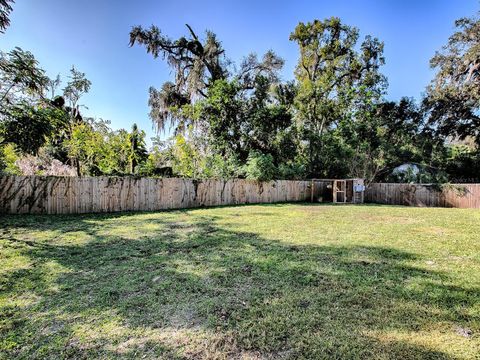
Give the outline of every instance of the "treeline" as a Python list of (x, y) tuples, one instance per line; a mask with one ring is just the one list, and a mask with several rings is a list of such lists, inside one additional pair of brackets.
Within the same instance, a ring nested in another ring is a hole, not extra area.
[(360, 37), (358, 28), (346, 25), (337, 18), (298, 24), (289, 38), (298, 45), (299, 57), (293, 81), (282, 81), (279, 75), (285, 61), (271, 50), (262, 56), (251, 54), (236, 65), (229, 59), (216, 35), (208, 31), (201, 38), (187, 25), (187, 36), (171, 39), (154, 26), (149, 28), (133, 27), (130, 36), (130, 45), (144, 46), (149, 54), (166, 61), (173, 71), (173, 80), (165, 83), (158, 89), (150, 88), (150, 116), (158, 131), (173, 134), (168, 140), (154, 139), (152, 148), (147, 151), (144, 132), (133, 125), (131, 130), (111, 131), (108, 122), (82, 116), (81, 97), (90, 90), (91, 83), (84, 74), (73, 68), (60, 92), (60, 78), (49, 79), (31, 54), (18, 48), (2, 55), (0, 61), (1, 82), (0, 107), (0, 166), (3, 172), (84, 175), (114, 175), (175, 176), (196, 178), (243, 177), (261, 180), (280, 179), (361, 177), (371, 181), (413, 181), (417, 182), (474, 181), (480, 176), (479, 71), (480, 20), (476, 17), (457, 20), (457, 30), (442, 49), (432, 58), (431, 65), (436, 71), (435, 77), (426, 88), (425, 97), (418, 102), (406, 97), (397, 102), (386, 101), (388, 82), (381, 69), (385, 63), (382, 41), (370, 36)]
[(57, 94), (61, 82), (60, 75), (53, 79), (47, 77), (32, 54), (17, 48), (0, 56), (0, 73), (2, 85), (0, 112), (0, 138), (1, 150), (0, 165), (3, 172), (11, 174), (78, 175), (115, 175), (135, 173), (138, 165), (144, 163), (148, 155), (145, 146), (145, 133), (133, 125), (130, 132), (124, 130), (112, 131), (106, 121), (82, 117), (81, 97), (89, 91), (91, 83), (83, 73), (72, 67), (64, 88)]

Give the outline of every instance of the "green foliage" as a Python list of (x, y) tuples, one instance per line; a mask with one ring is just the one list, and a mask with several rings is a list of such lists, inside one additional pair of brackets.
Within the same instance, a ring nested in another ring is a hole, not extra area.
[(181, 177), (198, 178), (201, 167), (200, 163), (202, 159), (197, 149), (192, 142), (187, 140), (183, 135), (177, 135), (174, 140), (174, 145), (172, 148), (172, 165), (174, 173), (179, 175)]
[(445, 158), (441, 160), (444, 165), (445, 172), (449, 174), (452, 182), (475, 183), (480, 181), (480, 153), (476, 147), (465, 144), (451, 144), (446, 148)]
[(9, 16), (12, 10), (13, 10), (12, 5), (14, 2), (14, 0), (0, 0), (0, 33), (4, 33), (6, 29), (10, 24), (10, 21)]
[[(70, 78), (64, 90), (64, 96), (55, 96), (55, 89), (60, 83), (60, 76), (53, 80), (47, 77), (32, 53), (16, 48), (7, 54), (2, 53), (0, 60), (0, 75), (2, 83), (0, 94), (0, 134), (3, 143), (14, 143), (22, 153), (37, 155), (39, 151), (44, 148), (47, 155), (60, 161), (61, 164), (68, 162), (77, 166), (80, 175), (79, 159), (68, 158), (67, 141), (72, 142), (72, 132), (74, 124), (83, 122), (79, 109), (79, 101), (82, 95), (88, 92), (91, 84), (84, 74), (72, 67)], [(52, 169), (64, 170), (57, 163), (53, 163)], [(52, 99), (47, 98), (47, 91), (51, 89)], [(65, 98), (69, 102), (69, 106), (65, 106)], [(70, 148), (74, 148), (73, 144), (69, 144)], [(72, 155), (77, 151), (71, 151)]]
[(65, 142), (69, 158), (77, 159), (81, 175), (116, 175), (137, 174), (139, 170), (136, 168), (144, 165), (147, 159), (144, 141), (145, 133), (134, 126), (131, 133), (124, 130), (113, 131), (109, 128), (108, 122), (91, 120), (88, 122), (77, 123), (73, 125), (71, 137)]
[(139, 130), (136, 124), (133, 124), (131, 133), (129, 134), (130, 150), (130, 165), (131, 163), (130, 170), (131, 174), (135, 174), (136, 172), (137, 165), (145, 162), (148, 156), (145, 141), (145, 133), (143, 130)]
[(242, 165), (234, 155), (226, 159), (218, 154), (211, 154), (207, 159), (206, 165), (209, 170), (210, 177), (224, 179), (233, 178), (237, 178), (242, 175)]
[(137, 44), (145, 46), (146, 50), (156, 58), (160, 56), (168, 60), (168, 65), (173, 69), (175, 81), (164, 83), (159, 91), (151, 86), (149, 100), (150, 116), (159, 131), (164, 131), (167, 124), (174, 128), (175, 133), (184, 132), (191, 126), (197, 127), (203, 125), (202, 117), (192, 116), (190, 109), (195, 108), (196, 99), (208, 99), (211, 88), (218, 81), (236, 82), (237, 86), (243, 90), (251, 90), (255, 81), (260, 76), (266, 77), (270, 83), (278, 82), (278, 72), (285, 62), (270, 50), (259, 60), (256, 54), (249, 54), (241, 63), (238, 70), (231, 68), (230, 61), (226, 59), (224, 49), (214, 33), (210, 31), (206, 31), (204, 40), (199, 37), (187, 23), (189, 33), (188, 37), (183, 36), (175, 41), (162, 34), (159, 28), (155, 26), (145, 29), (140, 26), (133, 27), (130, 33), (130, 46)]
[(16, 149), (15, 145), (11, 143), (0, 147), (0, 174), (11, 175), (21, 175), (20, 170), (16, 164), (16, 162), (19, 158), (18, 150)]
[(295, 73), (298, 85), (298, 89), (295, 96), (295, 105), (298, 110), (297, 115), (302, 131), (302, 137), (307, 141), (306, 150), (309, 161), (309, 170), (312, 175), (322, 173), (321, 159), (323, 155), (324, 133), (340, 121), (353, 121), (353, 114), (366, 108), (377, 101), (384, 92), (387, 79), (378, 71), (384, 63), (383, 52), (383, 44), (378, 39), (367, 36), (357, 51), (358, 29), (343, 24), (339, 18), (332, 17), (323, 21), (316, 20), (308, 23), (299, 23), (289, 38), (298, 44), (300, 51), (300, 58)]
[(181, 58), (189, 42), (199, 44), (192, 31), (192, 40), (180, 41), (178, 50), (168, 48), (173, 42), (153, 28), (148, 31), (134, 28), (132, 42), (138, 41), (157, 57), (161, 52), (178, 60), (176, 71), (184, 67), (189, 70), (174, 83), (167, 83), (157, 99), (164, 114), (176, 118), (176, 130), (182, 132), (191, 127), (195, 129), (195, 136), (177, 138), (170, 151), (173, 174), (192, 177), (245, 175), (251, 178), (299, 178), (308, 176), (329, 177), (363, 177), (369, 181), (387, 179), (393, 168), (407, 162), (415, 162), (436, 170), (435, 178), (443, 177), (446, 155), (445, 146), (429, 125), (425, 124), (423, 111), (410, 99), (403, 99), (397, 103), (382, 101), (388, 83), (379, 70), (385, 61), (383, 55), (383, 43), (368, 35), (359, 43), (359, 29), (344, 24), (337, 17), (299, 24), (289, 38), (299, 44), (300, 58), (295, 74), (297, 81), (283, 84), (279, 82), (278, 71), (284, 63), (271, 51), (260, 60), (253, 54), (245, 58), (237, 71), (217, 77), (208, 72), (201, 87), (199, 100), (193, 103), (186, 100), (185, 94), (193, 94), (186, 85), (195, 76), (187, 58)]
[[(70, 102), (70, 106), (73, 112), (74, 111), (78, 110), (78, 103), (81, 97), (85, 94), (89, 92), (91, 85), (91, 81), (87, 79), (85, 73), (79, 72), (73, 65), (70, 72), (69, 80), (66, 87), (63, 90), (64, 97)], [(74, 114), (72, 111), (72, 115)]]
[(241, 136), (241, 128), (243, 120), (245, 102), (241, 99), (240, 88), (237, 82), (229, 82), (226, 80), (219, 80), (209, 89), (208, 96), (203, 105), (203, 115), (208, 125), (209, 137), (209, 141), (215, 151), (217, 151), (226, 158), (236, 155), (245, 159), (248, 155), (242, 147)]
[(7, 112), (4, 114), (3, 121), (0, 122), (0, 134), (2, 135), (4, 143), (13, 143), (17, 145), (18, 149), (26, 153), (33, 154), (37, 154), (39, 149), (43, 146), (52, 135), (57, 128), (63, 126), (65, 119), (65, 114), (60, 110), (47, 107), (40, 107), (32, 106), (24, 102), (9, 107)]
[(279, 165), (278, 170), (278, 178), (280, 179), (291, 180), (300, 180), (305, 179), (306, 170), (304, 164), (296, 162), (290, 162), (286, 163), (283, 163)]
[[(283, 65), (283, 61), (270, 51), (260, 61), (254, 54), (246, 57), (232, 76), (223, 71), (221, 77), (207, 71), (203, 82), (194, 87), (191, 79), (199, 79), (189, 62), (206, 55), (199, 50), (196, 54), (193, 49), (201, 43), (190, 28), (192, 38), (174, 42), (161, 34), (157, 28), (150, 29), (134, 28), (131, 33), (131, 43), (139, 42), (156, 57), (162, 54), (172, 59), (177, 75), (175, 83), (166, 83), (160, 92), (154, 92), (152, 110), (158, 112), (155, 116), (162, 124), (167, 117), (176, 118), (176, 131), (184, 132), (188, 128), (199, 129), (195, 136), (177, 137), (171, 149), (171, 161), (174, 174), (191, 177), (240, 175), (247, 169), (251, 169), (251, 178), (298, 178), (312, 175), (338, 177), (358, 176), (373, 179), (399, 164), (414, 149), (412, 137), (421, 134), (418, 121), (412, 131), (407, 125), (412, 116), (404, 115), (405, 128), (400, 129), (392, 120), (405, 106), (401, 103), (389, 107), (380, 103), (386, 87), (386, 81), (379, 68), (384, 64), (383, 45), (378, 39), (368, 36), (359, 44), (358, 29), (344, 24), (336, 17), (325, 20), (299, 24), (289, 38), (300, 46), (300, 59), (295, 73), (297, 81), (284, 84), (279, 83), (278, 71)], [(400, 131), (406, 131), (408, 135), (392, 142), (392, 132), (385, 129), (393, 124)], [(266, 177), (258, 168), (269, 162), (276, 168), (275, 172), (266, 171)], [(186, 100), (195, 92), (200, 92), (199, 100), (194, 103)], [(393, 155), (397, 149), (404, 149), (403, 158)], [(422, 149), (417, 154), (420, 158), (426, 151)], [(183, 56), (193, 52), (192, 59)]]
[[(397, 103), (391, 102), (379, 103), (359, 110), (354, 115), (354, 121), (347, 119), (340, 122), (332, 132), (331, 142), (327, 144), (326, 149), (330, 150), (329, 157), (334, 158), (337, 153), (337, 167), (330, 170), (328, 176), (358, 177), (363, 178), (368, 182), (382, 179), (392, 171), (395, 167), (408, 162), (423, 162), (432, 167), (434, 159), (431, 154), (435, 144), (432, 138), (423, 133), (423, 120), (421, 112), (412, 99), (404, 98)], [(325, 162), (323, 167), (328, 169), (329, 165)], [(343, 167), (340, 171), (338, 167)]]
[(9, 105), (21, 100), (25, 100), (25, 96), (43, 97), (43, 91), (49, 80), (44, 70), (40, 68), (38, 62), (31, 52), (25, 51), (18, 47), (7, 53), (0, 53), (0, 80), (2, 85), (0, 89), (0, 114), (6, 113)]
[(478, 54), (478, 50), (480, 46), (480, 19), (478, 15), (470, 18), (461, 18), (455, 22), (456, 30), (448, 40), (447, 44), (431, 58), (431, 67), (436, 70), (435, 77), (427, 88), (427, 94), (423, 101), (423, 108), (427, 122), (426, 130), (443, 145), (447, 143), (439, 153), (437, 166), (449, 174), (451, 180), (463, 182), (475, 182), (479, 180), (480, 168), (480, 119), (479, 115), (480, 107), (480, 60)]
[(172, 40), (162, 34), (158, 27), (152, 25), (149, 29), (145, 29), (140, 26), (133, 27), (130, 33), (130, 46), (137, 44), (145, 46), (148, 53), (150, 53), (156, 58), (160, 55), (164, 58), (168, 58), (168, 62), (175, 72), (175, 83), (166, 82), (159, 91), (151, 86), (149, 104), (151, 108), (150, 115), (158, 130), (163, 131), (168, 123), (176, 127), (178, 121), (184, 122), (188, 119), (179, 112), (172, 111), (172, 107), (180, 107), (191, 102), (190, 99), (197, 96), (203, 96), (209, 85), (217, 80), (225, 78), (227, 74), (226, 63), (224, 57), (224, 52), (221, 43), (213, 32), (206, 30), (206, 38), (203, 42), (188, 24), (187, 26), (190, 34), (188, 38), (183, 36), (176, 40)]
[(429, 122), (433, 131), (435, 131), (437, 136), (464, 139), (469, 136), (475, 139), (480, 146), (480, 59), (478, 54), (480, 45), (480, 16), (469, 18), (462, 18), (454, 22), (457, 30), (449, 39), (447, 44), (431, 59), (431, 67), (437, 71), (435, 76), (427, 90), (427, 96), (424, 101), (425, 110), (429, 116)]
[(249, 154), (245, 168), (245, 174), (247, 179), (262, 181), (269, 181), (275, 178), (277, 173), (277, 169), (273, 162), (273, 158), (271, 154), (264, 154), (254, 151)]
[(213, 149), (225, 158), (233, 157), (244, 163), (250, 152), (255, 151), (272, 154), (277, 162), (292, 160), (296, 156), (295, 129), (291, 115), (288, 110), (287, 106), (276, 103), (275, 94), (271, 92), (272, 84), (266, 76), (257, 76), (253, 83), (253, 89), (248, 95), (242, 86), (236, 81), (229, 82), (225, 80), (217, 81), (209, 90), (207, 99), (202, 102), (201, 117), (205, 119), (208, 126), (209, 136), (208, 140)]
[[(17, 48), (0, 56), (0, 146), (14, 148), (23, 162), (20, 168), (29, 170), (48, 166), (49, 171), (77, 171), (77, 175), (129, 175), (190, 177), (198, 179), (244, 177), (260, 180), (318, 177), (338, 178), (361, 177), (369, 181), (402, 180), (414, 179), (415, 174), (390, 175), (393, 169), (403, 164), (414, 163), (426, 170), (417, 181), (436, 181), (476, 179), (480, 171), (479, 139), (480, 79), (478, 50), (479, 18), (460, 19), (456, 24), (459, 29), (431, 62), (437, 73), (420, 107), (412, 99), (404, 98), (397, 102), (384, 101), (387, 82), (381, 71), (384, 62), (382, 41), (367, 35), (361, 41), (358, 29), (334, 17), (298, 24), (289, 37), (299, 47), (299, 58), (294, 81), (282, 82), (280, 73), (285, 61), (270, 50), (261, 57), (251, 53), (236, 66), (227, 59), (221, 43), (213, 32), (206, 32), (203, 40), (187, 25), (189, 34), (174, 40), (164, 35), (154, 26), (148, 29), (134, 27), (130, 33), (130, 45), (139, 44), (155, 57), (165, 58), (175, 74), (173, 81), (164, 83), (160, 89), (150, 88), (150, 116), (160, 132), (170, 125), (173, 137), (147, 151), (144, 132), (134, 124), (131, 130), (112, 130), (107, 122), (84, 118), (80, 112), (82, 96), (89, 92), (91, 85), (85, 74), (72, 67), (62, 95), (55, 97), (61, 78), (49, 79), (32, 54)], [(1, 167), (16, 171), (2, 154)]]
[(161, 141), (158, 137), (153, 139), (153, 146), (148, 153), (147, 160), (146, 158), (145, 162), (139, 165), (137, 173), (142, 176), (172, 176), (173, 172), (171, 166), (171, 153), (168, 148), (168, 141)]
[(122, 129), (115, 131), (108, 129), (105, 134), (100, 134), (103, 140), (103, 145), (98, 147), (98, 162), (97, 166), (100, 173), (107, 175), (123, 175), (132, 174), (132, 149), (130, 139), (130, 135), (126, 130)]
[(80, 170), (80, 174), (87, 175), (95, 174), (97, 175), (101, 174), (98, 168), (99, 159), (102, 155), (102, 151), (104, 147), (105, 140), (103, 136), (93, 128), (93, 126), (87, 123), (81, 123), (73, 125), (70, 138), (65, 142), (65, 146), (68, 152), (68, 156), (75, 159), (78, 163), (78, 167)]
[(436, 182), (434, 174), (424, 167), (413, 164), (405, 164), (406, 169), (403, 171), (392, 172), (387, 178), (387, 182), (404, 183), (414, 183), (427, 184), (431, 183)]

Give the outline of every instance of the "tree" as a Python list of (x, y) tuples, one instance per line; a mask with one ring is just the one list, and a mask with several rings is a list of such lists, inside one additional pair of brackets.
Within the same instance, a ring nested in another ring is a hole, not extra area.
[[(166, 125), (174, 126), (176, 138), (172, 148), (173, 152), (172, 161), (174, 171), (183, 176), (201, 177), (210, 174), (223, 177), (238, 174), (241, 166), (245, 164), (251, 151), (255, 150), (273, 156), (276, 162), (282, 155), (292, 159), (296, 152), (292, 151), (291, 130), (292, 120), (289, 106), (285, 105), (292, 93), (292, 86), (279, 87), (279, 71), (285, 62), (272, 51), (268, 51), (261, 58), (253, 53), (244, 58), (236, 70), (226, 58), (220, 42), (212, 32), (206, 32), (206, 39), (202, 41), (187, 24), (190, 35), (174, 41), (163, 35), (157, 27), (153, 26), (149, 29), (134, 27), (130, 34), (130, 45), (137, 43), (145, 46), (154, 57), (162, 56), (174, 70), (174, 81), (164, 83), (161, 90), (150, 89), (150, 116), (159, 130), (164, 130)], [(185, 154), (192, 155), (192, 162), (185, 161)]]
[(156, 58), (161, 55), (174, 70), (175, 81), (165, 83), (159, 91), (151, 86), (149, 104), (151, 108), (150, 117), (159, 130), (164, 130), (167, 124), (176, 125), (176, 121), (183, 120), (180, 114), (172, 112), (172, 107), (179, 107), (190, 102), (195, 97), (205, 95), (206, 88), (212, 83), (227, 76), (226, 66), (223, 49), (215, 34), (209, 31), (206, 32), (206, 39), (202, 42), (192, 28), (186, 24), (190, 34), (188, 38), (183, 36), (175, 41), (163, 35), (158, 27), (152, 25), (150, 29), (144, 29), (140, 26), (133, 27), (130, 33), (130, 47), (137, 43), (146, 47), (148, 53), (152, 54)]
[(137, 173), (142, 176), (173, 176), (173, 170), (171, 166), (172, 161), (172, 156), (170, 148), (171, 141), (167, 141), (163, 140), (158, 136), (152, 138), (152, 147), (148, 152), (148, 156), (145, 162), (138, 167)]
[(79, 72), (74, 66), (70, 69), (70, 73), (69, 80), (66, 86), (63, 90), (63, 94), (64, 98), (68, 101), (69, 106), (68, 110), (70, 114), (70, 118), (72, 123), (78, 120), (81, 120), (79, 99), (80, 101), (81, 97), (89, 92), (91, 85), (91, 81), (87, 79), (85, 73)]
[(200, 116), (206, 120), (209, 135), (208, 140), (213, 150), (225, 159), (232, 158), (244, 164), (252, 151), (273, 155), (275, 163), (292, 159), (296, 153), (295, 144), (292, 135), (292, 118), (287, 108), (276, 101), (274, 94), (270, 90), (273, 80), (258, 74), (252, 84), (252, 91), (246, 90), (237, 79), (230, 81), (224, 80), (218, 81), (209, 89), (207, 98), (201, 104)]
[(40, 68), (38, 63), (33, 54), (18, 47), (7, 53), (0, 53), (0, 111), (4, 111), (9, 105), (19, 101), (21, 99), (25, 100), (25, 96), (43, 98), (43, 93), (48, 83), (49, 79), (45, 74), (44, 70)]
[(244, 122), (245, 104), (241, 97), (239, 84), (235, 81), (219, 80), (208, 90), (208, 97), (202, 104), (202, 116), (208, 124), (209, 137), (209, 141), (214, 151), (217, 151), (223, 158), (233, 157), (237, 156), (245, 159), (249, 152), (242, 148), (241, 124)]
[(0, 133), (3, 139), (3, 144), (12, 143), (17, 145), (18, 149), (29, 154), (36, 155), (40, 147), (44, 146), (57, 128), (61, 126), (62, 122), (64, 121), (63, 114), (60, 110), (49, 107), (33, 106), (25, 102), (21, 102), (10, 107), (4, 114), (3, 119), (0, 123)]
[[(188, 24), (189, 37), (182, 36), (175, 41), (163, 35), (158, 27), (152, 26), (149, 30), (138, 26), (133, 27), (130, 33), (130, 47), (137, 43), (146, 47), (148, 53), (150, 53), (156, 58), (160, 56), (167, 61), (174, 71), (174, 81), (164, 83), (159, 91), (151, 86), (149, 99), (150, 117), (159, 131), (164, 131), (167, 125), (174, 127), (176, 133), (186, 131), (190, 125), (196, 125), (195, 122), (203, 120), (202, 118), (194, 115), (192, 107), (197, 100), (208, 98), (208, 91), (217, 81), (228, 80), (232, 73), (229, 67), (232, 63), (226, 59), (224, 49), (214, 33), (206, 30), (205, 40), (201, 40)], [(235, 80), (245, 90), (253, 88), (256, 77), (260, 75), (273, 79), (277, 78), (277, 72), (283, 65), (283, 61), (273, 51), (269, 51), (259, 60), (256, 54), (251, 54), (245, 58), (231, 80)]]
[(245, 122), (242, 127), (242, 140), (245, 145), (246, 149), (249, 153), (253, 150), (272, 155), (275, 163), (288, 160), (295, 156), (296, 152), (294, 140), (291, 136), (293, 127), (291, 114), (286, 106), (279, 103), (275, 93), (270, 90), (276, 85), (276, 78), (275, 73), (269, 79), (263, 75), (257, 75), (253, 83), (253, 93), (247, 100), (246, 107)]
[(98, 131), (95, 130), (95, 123), (82, 122), (80, 123), (76, 123), (71, 126), (71, 136), (65, 140), (65, 146), (68, 152), (68, 157), (75, 160), (77, 176), (84, 175), (101, 175), (102, 172), (99, 167), (100, 160), (103, 155), (105, 148), (105, 136)]
[[(70, 139), (73, 135), (75, 124), (80, 123), (83, 121), (80, 111), (80, 106), (79, 102), (82, 96), (89, 92), (91, 85), (91, 81), (87, 79), (85, 73), (80, 72), (73, 66), (72, 66), (67, 84), (63, 90), (63, 99), (57, 99), (61, 102), (65, 103), (65, 99), (68, 103), (68, 106), (65, 106), (65, 109), (69, 115), (69, 125), (66, 130), (67, 131), (63, 139)], [(80, 164), (81, 160), (72, 155), (70, 158), (70, 164), (77, 169), (77, 174), (79, 177), (81, 173)], [(76, 152), (69, 151), (71, 155), (75, 154)]]
[(432, 68), (438, 70), (427, 91), (427, 96), (424, 101), (424, 107), (428, 114), (431, 128), (438, 136), (463, 139), (472, 136), (480, 146), (480, 118), (479, 114), (480, 104), (480, 18), (478, 16), (469, 18), (462, 18), (454, 22), (457, 30), (449, 39), (447, 44), (432, 58), (430, 63)]
[(9, 16), (12, 10), (13, 10), (12, 5), (14, 2), (14, 0), (0, 0), (0, 33), (4, 33), (6, 29), (10, 24), (10, 21)]
[(316, 20), (308, 23), (299, 23), (290, 37), (290, 41), (295, 41), (300, 49), (300, 58), (295, 73), (298, 84), (298, 89), (295, 99), (298, 119), (308, 145), (309, 166), (311, 174), (318, 174), (321, 170), (320, 158), (322, 150), (321, 146), (324, 133), (332, 124), (351, 114), (353, 109), (364, 105), (379, 97), (383, 94), (386, 83), (385, 77), (379, 73), (379, 68), (384, 64), (383, 51), (383, 44), (378, 39), (367, 36), (360, 46), (359, 52), (355, 49), (359, 36), (357, 29), (343, 24), (339, 18), (332, 17), (323, 21)]
[(65, 140), (65, 146), (68, 151), (68, 157), (76, 159), (79, 171), (78, 175), (120, 175), (135, 174), (139, 173), (138, 169), (142, 167), (147, 159), (148, 155), (145, 146), (145, 132), (141, 130), (134, 124), (130, 133), (124, 129), (113, 131), (109, 125), (109, 121), (87, 118), (80, 122), (73, 123), (71, 137)]
[(126, 129), (121, 129), (114, 131), (108, 128), (107, 130), (103, 131), (105, 140), (105, 144), (100, 157), (99, 165), (99, 169), (103, 174), (112, 175), (122, 175), (131, 174), (132, 148), (131, 143), (130, 134)]
[(15, 48), (8, 53), (2, 53), (0, 60), (0, 75), (1, 79), (0, 92), (0, 134), (3, 140), (1, 144), (10, 143), (16, 144), (19, 151), (37, 156), (39, 149), (46, 146), (48, 155), (61, 155), (62, 141), (66, 138), (62, 134), (69, 133), (69, 110), (65, 105), (64, 97), (56, 97), (50, 100), (47, 96), (49, 87), (58, 86), (59, 79), (51, 80), (46, 76), (44, 70), (40, 68), (38, 62), (32, 54), (19, 48)]
[(201, 177), (201, 171), (203, 167), (201, 163), (204, 158), (193, 141), (180, 134), (179, 134), (174, 137), (174, 142), (171, 149), (172, 153), (172, 160), (173, 170), (176, 175), (183, 177), (192, 178), (197, 179)]
[(139, 130), (136, 124), (133, 124), (131, 133), (129, 134), (129, 138), (131, 150), (130, 159), (130, 173), (135, 175), (137, 166), (138, 165), (146, 161), (148, 156), (145, 143), (145, 131)]
[(408, 98), (403, 98), (398, 102), (380, 102), (364, 113), (355, 116), (355, 122), (347, 118), (339, 122), (335, 128), (328, 135), (325, 147), (325, 157), (331, 161), (325, 161), (328, 176), (335, 177), (353, 177), (364, 178), (367, 183), (377, 180), (385, 179), (394, 168), (405, 163), (421, 163), (432, 167), (436, 159), (432, 153), (436, 144), (428, 133), (424, 132), (424, 119), (421, 111), (413, 100)]

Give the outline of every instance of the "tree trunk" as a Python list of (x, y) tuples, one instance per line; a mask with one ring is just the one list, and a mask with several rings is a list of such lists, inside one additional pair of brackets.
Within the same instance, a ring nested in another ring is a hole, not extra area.
[(135, 173), (135, 169), (137, 165), (137, 163), (135, 157), (132, 157), (131, 162), (131, 174), (133, 175)]

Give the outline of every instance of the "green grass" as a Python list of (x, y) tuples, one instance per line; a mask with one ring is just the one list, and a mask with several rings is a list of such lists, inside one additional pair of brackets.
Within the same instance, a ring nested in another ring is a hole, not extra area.
[(64, 216), (2, 216), (0, 220), (0, 359), (23, 358), (149, 358), (332, 359), (411, 359), (480, 359), (480, 210), (372, 206), (339, 206), (295, 204), (229, 207), (150, 213)]

